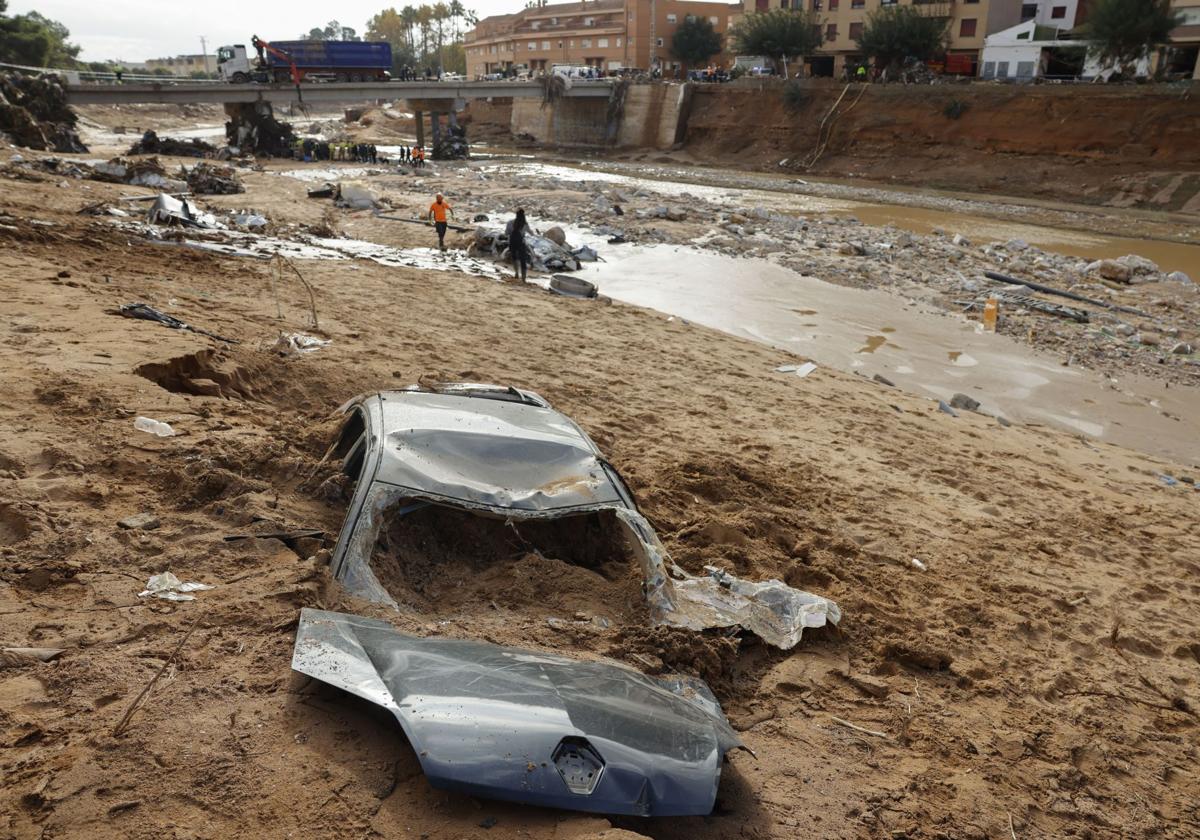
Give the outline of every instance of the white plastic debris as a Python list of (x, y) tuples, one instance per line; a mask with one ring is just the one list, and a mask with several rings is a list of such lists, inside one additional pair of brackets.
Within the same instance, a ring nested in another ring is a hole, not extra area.
[(285, 333), (281, 332), (272, 349), (284, 356), (293, 356), (316, 351), (331, 344), (331, 340), (326, 340), (299, 333)]
[(194, 582), (181, 582), (172, 572), (164, 572), (150, 577), (145, 590), (139, 593), (139, 597), (153, 597), (165, 600), (176, 601), (190, 601), (195, 600), (195, 596), (185, 593), (214, 589), (212, 585)]
[(377, 206), (378, 198), (374, 191), (361, 182), (344, 181), (339, 184), (336, 202), (340, 206), (352, 209), (371, 209)]
[(135, 429), (155, 435), (159, 437), (166, 437), (173, 436), (177, 433), (169, 424), (146, 417), (140, 416), (135, 419), (134, 424)]
[(807, 376), (817, 368), (816, 364), (812, 362), (807, 362), (798, 367), (795, 372), (796, 376), (803, 378)]
[(912, 566), (920, 571), (927, 571), (927, 565), (922, 561), (918, 558), (914, 557), (910, 561)]

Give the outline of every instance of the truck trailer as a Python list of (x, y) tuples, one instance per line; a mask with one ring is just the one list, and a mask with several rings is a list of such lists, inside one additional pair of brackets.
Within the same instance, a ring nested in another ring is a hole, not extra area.
[(254, 36), (251, 43), (257, 55), (253, 58), (244, 45), (222, 46), (217, 52), (217, 66), (220, 79), (233, 83), (280, 83), (312, 81), (360, 82), (389, 80), (392, 64), (391, 47), (388, 42), (326, 41), (292, 41), (266, 42)]

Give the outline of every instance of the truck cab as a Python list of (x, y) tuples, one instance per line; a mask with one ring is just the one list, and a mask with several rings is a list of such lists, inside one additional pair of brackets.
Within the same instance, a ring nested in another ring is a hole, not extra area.
[(257, 70), (256, 62), (252, 62), (244, 45), (221, 46), (217, 51), (217, 72), (222, 81), (236, 83), (246, 83), (254, 80)]

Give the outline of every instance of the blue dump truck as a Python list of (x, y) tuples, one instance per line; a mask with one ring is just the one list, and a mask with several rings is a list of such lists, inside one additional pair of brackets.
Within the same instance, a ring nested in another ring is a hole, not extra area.
[(294, 83), (309, 81), (357, 82), (389, 80), (392, 64), (391, 45), (385, 42), (327, 41), (293, 41), (265, 42), (254, 35), (251, 42), (257, 57), (251, 57), (244, 45), (222, 46), (217, 52), (218, 74), (222, 80), (233, 83), (261, 82)]

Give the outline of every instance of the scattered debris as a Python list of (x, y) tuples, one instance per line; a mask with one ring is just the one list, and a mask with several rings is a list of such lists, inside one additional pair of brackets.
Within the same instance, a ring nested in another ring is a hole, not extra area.
[[(118, 521), (118, 525), (121, 529), (132, 530), (150, 530), (157, 529), (161, 524), (159, 518), (149, 513), (141, 513), (123, 519)], [(159, 426), (170, 428), (167, 424), (150, 420), (149, 423), (155, 423)], [(144, 429), (135, 422), (135, 426), (145, 431), (150, 431), (150, 429)], [(148, 418), (137, 418), (140, 420), (148, 420)]]
[(336, 192), (336, 187), (333, 183), (326, 182), (321, 186), (308, 189), (307, 194), (308, 198), (333, 198)]
[(895, 387), (895, 385), (892, 381), (885, 377), (877, 373), (872, 376), (872, 380), (876, 382), (884, 385), (890, 387)]
[(954, 417), (959, 417), (958, 413), (948, 404), (942, 400), (938, 400), (938, 409), (942, 412)]
[[(293, 670), (346, 691), (390, 711), (398, 721), (431, 786), (533, 805), (599, 813), (657, 816), (708, 815), (713, 808), (725, 753), (743, 746), (705, 682), (684, 676), (650, 677), (614, 661), (577, 659), (472, 640), (409, 636), (376, 619), (305, 608), (300, 613), (292, 663)], [(476, 734), (468, 740), (453, 735), (465, 727)]]
[(584, 279), (568, 275), (556, 274), (551, 277), (549, 285), (550, 292), (564, 296), (589, 299), (597, 297), (598, 289), (596, 285)]
[[(581, 267), (580, 261), (567, 247), (560, 245), (543, 235), (530, 232), (524, 237), (531, 259), (530, 267), (535, 271), (548, 272), (575, 271)], [(488, 255), (498, 259), (509, 259), (508, 250), (508, 236), (504, 229), (481, 227), (476, 228), (474, 241), (467, 252), (474, 255)]]
[(335, 200), (337, 206), (353, 209), (374, 209), (379, 206), (377, 194), (363, 182), (345, 181), (339, 183)]
[(918, 558), (914, 557), (910, 561), (912, 566), (920, 571), (927, 571), (927, 565), (922, 561)]
[(199, 195), (212, 194), (236, 194), (245, 192), (245, 188), (236, 172), (232, 167), (215, 165), (205, 162), (199, 162), (190, 169), (183, 170), (188, 188), (194, 193)]
[(154, 155), (161, 154), (171, 156), (186, 157), (190, 156), (200, 158), (212, 156), (217, 152), (217, 148), (212, 144), (197, 138), (182, 140), (166, 137), (160, 138), (154, 130), (146, 130), (141, 139), (132, 145), (127, 154), (132, 155)]
[(431, 153), (432, 160), (440, 160), (465, 159), (470, 156), (469, 144), (466, 139), (465, 130), (459, 126), (451, 129), (441, 137), (439, 141), (432, 146)]
[(193, 204), (186, 199), (178, 199), (164, 193), (158, 195), (148, 212), (147, 222), (151, 224), (174, 225), (203, 228), (214, 228), (218, 225), (216, 218), (211, 214), (201, 211)]
[(134, 428), (141, 431), (160, 437), (169, 437), (177, 434), (169, 424), (146, 417), (140, 416), (134, 420)]
[(298, 333), (288, 333), (280, 332), (279, 336), (271, 350), (285, 356), (294, 356), (313, 352), (330, 345), (332, 341)]
[(165, 600), (176, 601), (190, 601), (195, 600), (195, 596), (187, 593), (214, 589), (213, 585), (194, 582), (182, 582), (170, 571), (151, 576), (144, 591), (140, 592), (138, 597), (152, 597)]
[(187, 324), (144, 303), (122, 304), (115, 314), (131, 318), (157, 322), (170, 328), (190, 331), (198, 334), (207, 336), (226, 343), (238, 343), (236, 340), (222, 337), (206, 330)]

